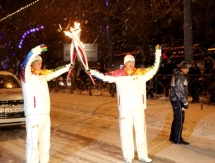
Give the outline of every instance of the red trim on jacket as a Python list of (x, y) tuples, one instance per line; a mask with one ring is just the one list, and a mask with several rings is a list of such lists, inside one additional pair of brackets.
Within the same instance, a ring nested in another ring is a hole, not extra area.
[(36, 99), (34, 95), (34, 108), (36, 108)]
[(144, 103), (144, 94), (142, 94), (142, 95), (143, 105)]

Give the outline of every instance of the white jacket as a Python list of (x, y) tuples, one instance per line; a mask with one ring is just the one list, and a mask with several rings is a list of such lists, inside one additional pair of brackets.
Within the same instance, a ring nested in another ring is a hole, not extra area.
[(36, 55), (41, 54), (42, 50), (39, 45), (29, 52), (24, 61), (22, 66), (21, 75), (20, 73), (21, 78), (23, 95), (24, 95), (24, 105), (25, 115), (40, 114), (49, 114), (50, 112), (50, 101), (49, 90), (47, 82), (48, 81), (68, 71), (70, 67), (70, 64), (61, 67), (53, 70), (54, 71), (46, 75), (36, 75), (31, 72), (31, 64)]
[[(90, 73), (97, 78), (101, 79), (105, 82), (112, 82), (116, 83), (117, 90), (118, 108), (121, 111), (131, 110), (142, 109), (146, 109), (146, 82), (152, 78), (156, 73), (159, 67), (161, 58), (161, 50), (156, 50), (156, 57), (155, 61), (154, 66), (145, 69), (148, 69), (146, 73), (142, 75), (124, 76), (122, 72), (119, 76), (117, 76), (105, 75), (95, 70), (90, 70)], [(124, 71), (122, 70), (117, 70), (120, 71)]]

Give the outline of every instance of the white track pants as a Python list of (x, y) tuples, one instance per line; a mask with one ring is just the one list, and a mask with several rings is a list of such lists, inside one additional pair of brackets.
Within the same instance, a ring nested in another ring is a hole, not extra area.
[(144, 110), (142, 109), (139, 110), (127, 111), (120, 111), (119, 114), (119, 124), (120, 130), (121, 146), (123, 154), (125, 160), (129, 161), (133, 159), (134, 159), (134, 144), (133, 129), (133, 125), (135, 130), (136, 143), (138, 158), (148, 158), (148, 151), (146, 133), (145, 114)]
[(44, 114), (42, 115), (30, 115), (26, 116), (26, 130), (27, 134), (26, 143), (26, 163), (47, 163), (49, 162), (49, 158), (50, 140), (50, 115), (48, 114)]

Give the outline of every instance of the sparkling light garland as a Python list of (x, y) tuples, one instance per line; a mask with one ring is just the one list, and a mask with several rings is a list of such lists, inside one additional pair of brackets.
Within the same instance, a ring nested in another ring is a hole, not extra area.
[(38, 2), (40, 0), (37, 0), (23, 7), (16, 11), (11, 14), (7, 15), (7, 16), (1, 19), (0, 18), (0, 22), (8, 18), (21, 11), (25, 9)]
[(32, 28), (24, 32), (24, 35), (23, 33), (22, 38), (19, 43), (18, 48), (22, 49), (20, 48), (22, 48), (22, 43), (23, 45), (24, 40), (27, 36), (28, 34), (33, 33), (39, 31), (45, 27), (43, 26), (39, 26), (41, 27), (33, 28)]

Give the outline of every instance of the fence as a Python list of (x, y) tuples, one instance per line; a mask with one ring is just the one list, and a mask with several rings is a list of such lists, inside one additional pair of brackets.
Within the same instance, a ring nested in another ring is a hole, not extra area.
[[(187, 75), (188, 82), (189, 94), (190, 96), (192, 91), (195, 91), (196, 93), (199, 97), (200, 99), (202, 96), (206, 96), (208, 95), (210, 96), (212, 101), (214, 102), (215, 100), (215, 74), (205, 74), (198, 77), (196, 76), (198, 75)], [(147, 87), (147, 91), (153, 92), (155, 94), (163, 94), (167, 97), (169, 93), (170, 83), (172, 75), (170, 74), (164, 75), (158, 74), (154, 76), (154, 78), (149, 81)]]
[(107, 94), (113, 97), (115, 96), (116, 90), (116, 85), (113, 83), (106, 83), (101, 81), (94, 78), (95, 86), (92, 82), (91, 79), (87, 76), (82, 76), (84, 77), (79, 77), (75, 79), (74, 78), (70, 78), (70, 79), (67, 83), (65, 78), (60, 77), (54, 80), (49, 82), (49, 87), (51, 91), (57, 92), (60, 90), (66, 91), (64, 90), (69, 89), (70, 91), (70, 93), (74, 93), (74, 91), (76, 91), (81, 94), (89, 94), (90, 96), (94, 94), (96, 91), (99, 92), (100, 95), (107, 95)]
[[(105, 83), (101, 81), (94, 79), (96, 84), (94, 85), (89, 77), (80, 77), (76, 79), (72, 78), (66, 84), (66, 80), (63, 78), (58, 78), (54, 81), (49, 82), (49, 88), (55, 92), (62, 90), (69, 89), (71, 94), (72, 93), (77, 90), (80, 94), (84, 91), (87, 91), (89, 95), (93, 95), (94, 91), (97, 90), (101, 92), (100, 95), (103, 95), (105, 92), (110, 94), (110, 96), (114, 97), (116, 92), (116, 87), (114, 83)], [(208, 74), (206, 75), (201, 75), (201, 77), (197, 77), (196, 75), (191, 75), (187, 76), (189, 88), (189, 90), (194, 89), (197, 94), (198, 94), (200, 98), (203, 96), (210, 95), (211, 99), (211, 100), (215, 101), (215, 74)], [(156, 74), (152, 79), (147, 82), (147, 95), (153, 94), (154, 95), (163, 95), (168, 96), (169, 92), (170, 83), (172, 75), (170, 74), (161, 75), (163, 74)]]

